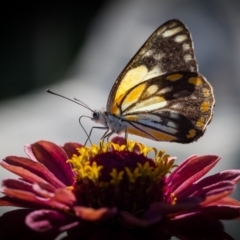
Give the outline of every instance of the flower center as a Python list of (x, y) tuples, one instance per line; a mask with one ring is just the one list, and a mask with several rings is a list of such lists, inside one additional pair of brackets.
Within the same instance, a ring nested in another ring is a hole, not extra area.
[[(119, 209), (138, 214), (147, 209), (152, 202), (163, 200), (164, 184), (165, 175), (170, 171), (173, 165), (173, 160), (169, 156), (140, 144), (128, 141), (127, 145), (121, 145), (110, 142), (102, 146), (101, 148), (94, 145), (90, 148), (84, 147), (78, 149), (80, 156), (74, 155), (70, 161), (77, 176), (76, 182), (73, 187), (73, 191), (77, 199), (79, 205), (96, 208), (107, 207), (116, 207)], [(152, 149), (155, 153), (155, 159), (147, 158), (147, 155)]]

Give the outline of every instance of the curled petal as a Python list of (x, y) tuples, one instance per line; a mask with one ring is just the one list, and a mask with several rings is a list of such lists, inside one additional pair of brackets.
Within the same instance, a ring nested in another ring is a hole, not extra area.
[(71, 185), (73, 181), (73, 173), (70, 166), (66, 161), (68, 160), (68, 156), (67, 155), (62, 148), (53, 143), (45, 141), (40, 141), (31, 145), (32, 152), (37, 160), (40, 162), (50, 170), (57, 178), (62, 180), (63, 183), (67, 186)]
[(27, 209), (20, 209), (12, 211), (11, 211), (4, 214), (0, 217), (0, 224), (1, 240), (18, 239), (36, 240), (37, 239), (54, 239), (57, 235), (56, 233), (50, 232), (42, 233), (36, 232), (32, 230), (25, 224), (25, 220), (26, 216), (30, 213), (31, 210)]
[(106, 208), (95, 209), (87, 207), (83, 207), (77, 206), (78, 207), (74, 207), (75, 214), (80, 218), (87, 221), (105, 221), (114, 217), (117, 213), (117, 209), (115, 208), (110, 208), (112, 209)]
[(48, 231), (55, 232), (62, 232), (60, 231), (66, 230), (78, 225), (78, 222), (74, 218), (69, 215), (64, 214), (53, 210), (37, 210), (28, 214), (25, 220), (26, 225), (30, 227), (33, 230), (39, 232), (44, 232)]

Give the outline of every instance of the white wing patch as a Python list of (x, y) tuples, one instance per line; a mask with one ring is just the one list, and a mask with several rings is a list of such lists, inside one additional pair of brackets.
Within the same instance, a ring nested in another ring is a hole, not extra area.
[(156, 77), (157, 77), (164, 74), (164, 72), (162, 72), (160, 68), (158, 67), (160, 66), (155, 66), (152, 70), (148, 72), (146, 76), (144, 77), (143, 81)]
[(192, 60), (192, 56), (190, 54), (186, 54), (185, 56), (184, 54), (184, 58), (185, 62), (191, 61)]
[(169, 37), (176, 34), (177, 33), (181, 32), (183, 29), (182, 27), (177, 27), (166, 31), (161, 35), (164, 37)]
[(175, 42), (179, 43), (184, 41), (188, 38), (187, 35), (179, 35), (174, 38)]
[(124, 103), (122, 105), (122, 109), (124, 112), (124, 114), (140, 112), (145, 111), (150, 111), (157, 110), (157, 109), (165, 107), (167, 105), (167, 101), (164, 98), (157, 96), (147, 99), (142, 101), (138, 103), (134, 106), (128, 110), (126, 111), (123, 110), (126, 109)]
[(175, 128), (176, 126), (173, 122), (169, 121), (169, 126), (168, 123), (166, 127), (166, 125), (162, 125), (162, 124), (158, 122), (154, 122), (149, 120), (151, 117), (151, 113), (148, 118), (149, 119), (143, 120), (144, 119), (139, 119), (137, 122), (141, 124), (143, 124), (156, 129), (160, 130), (161, 132), (165, 132), (169, 134), (169, 133), (174, 135), (175, 134), (179, 131)]

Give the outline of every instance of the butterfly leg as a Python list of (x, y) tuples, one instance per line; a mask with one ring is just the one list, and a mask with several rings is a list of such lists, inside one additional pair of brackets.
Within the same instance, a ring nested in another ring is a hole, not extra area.
[[(84, 147), (86, 145), (89, 140), (91, 145), (92, 143), (90, 139), (90, 137), (92, 133), (93, 129), (107, 129), (107, 131), (105, 132), (103, 136), (109, 131), (109, 128), (107, 127), (92, 127), (88, 135), (86, 136), (88, 136), (84, 144)], [(103, 138), (102, 136), (101, 140)]]

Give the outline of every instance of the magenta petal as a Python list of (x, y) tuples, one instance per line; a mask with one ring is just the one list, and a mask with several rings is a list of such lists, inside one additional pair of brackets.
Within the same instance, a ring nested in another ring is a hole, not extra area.
[(194, 155), (189, 158), (182, 163), (179, 167), (175, 169), (166, 180), (167, 184), (171, 189), (171, 191), (177, 194), (185, 189), (195, 182), (203, 176), (214, 167), (219, 160), (220, 159), (219, 157), (215, 155), (211, 155), (199, 156)]
[(53, 210), (38, 210), (33, 212), (32, 212), (27, 215), (25, 222), (32, 230), (39, 232), (44, 232), (48, 231), (55, 232), (60, 232), (64, 230), (64, 231), (77, 225), (79, 224), (74, 219), (74, 218), (69, 215), (64, 214)]
[(0, 217), (0, 231), (1, 237), (0, 235), (1, 240), (20, 239), (29, 240), (46, 239), (54, 239), (57, 235), (56, 233), (50, 232), (42, 233), (36, 232), (30, 229), (25, 223), (25, 219), (27, 215), (32, 211), (28, 209), (19, 209), (17, 210), (11, 211), (4, 214)]
[(74, 176), (70, 166), (66, 161), (68, 160), (68, 157), (64, 150), (55, 144), (50, 142), (44, 141), (40, 141), (31, 145), (32, 151), (36, 159), (49, 169), (50, 171), (67, 186), (72, 185), (73, 180), (73, 176)]

